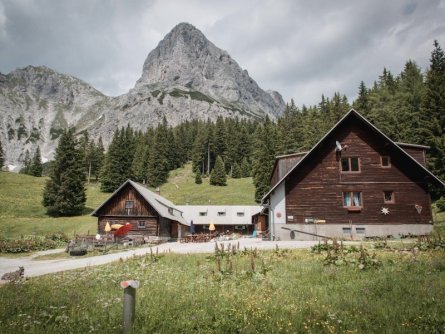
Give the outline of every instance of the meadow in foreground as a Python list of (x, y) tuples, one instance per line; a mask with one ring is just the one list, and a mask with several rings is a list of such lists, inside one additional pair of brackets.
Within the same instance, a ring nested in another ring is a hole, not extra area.
[(443, 333), (445, 329), (445, 261), (443, 250), (414, 251), (370, 250), (365, 267), (358, 265), (361, 251), (348, 254), (343, 262), (327, 261), (329, 257), (325, 250), (320, 253), (307, 250), (279, 250), (264, 252), (236, 249), (229, 252), (218, 251), (210, 255), (195, 255), (153, 254), (110, 265), (32, 278), (21, 283), (9, 284), (0, 287), (0, 327), (3, 333), (118, 333), (121, 329), (123, 290), (118, 286), (121, 280), (136, 279), (142, 283), (137, 292), (135, 333), (396, 333)]

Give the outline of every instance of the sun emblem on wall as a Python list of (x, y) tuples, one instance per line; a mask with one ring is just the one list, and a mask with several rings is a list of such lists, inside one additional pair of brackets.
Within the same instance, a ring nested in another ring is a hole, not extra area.
[(387, 215), (391, 212), (390, 211), (388, 208), (382, 207), (381, 212), (382, 214)]

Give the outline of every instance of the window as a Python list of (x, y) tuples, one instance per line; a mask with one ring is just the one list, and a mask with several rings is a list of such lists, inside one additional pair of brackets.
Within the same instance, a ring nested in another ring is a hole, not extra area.
[(385, 191), (383, 192), (384, 198), (384, 203), (395, 203), (395, 201), (394, 192), (392, 191)]
[(234, 229), (237, 230), (242, 230), (246, 229), (246, 226), (242, 225), (238, 225), (234, 226)]
[(218, 213), (217, 211), (217, 216), (226, 216), (226, 212), (224, 211), (219, 211)]
[(125, 209), (133, 209), (134, 205), (134, 201), (128, 200), (127, 200), (125, 204)]
[(342, 229), (342, 233), (345, 235), (350, 235), (351, 233), (351, 228), (349, 227), (343, 227)]
[(199, 212), (199, 216), (207, 216), (207, 212)]
[(364, 235), (366, 231), (367, 230), (363, 227), (356, 227), (356, 233), (359, 234)]
[(360, 165), (359, 158), (357, 157), (348, 157), (344, 158), (341, 158), (341, 171), (344, 172), (360, 172)]
[(145, 228), (146, 226), (146, 222), (144, 221), (138, 221), (138, 228)]
[(381, 166), (384, 167), (390, 167), (391, 165), (391, 161), (389, 156), (381, 156)]
[(293, 215), (289, 215), (288, 217), (287, 215), (287, 220), (290, 221), (294, 221), (294, 216)]
[(362, 192), (353, 191), (351, 192), (343, 192), (343, 207), (345, 207), (351, 210), (355, 210), (357, 209), (359, 210), (362, 206)]
[(245, 213), (243, 212), (237, 212), (237, 216), (240, 217), (244, 217)]

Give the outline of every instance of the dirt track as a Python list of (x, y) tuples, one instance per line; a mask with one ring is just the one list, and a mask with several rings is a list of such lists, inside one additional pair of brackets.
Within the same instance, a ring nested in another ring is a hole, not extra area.
[[(149, 246), (144, 248), (130, 249), (126, 251), (99, 256), (82, 258), (47, 260), (34, 260), (35, 256), (64, 251), (62, 250), (54, 250), (39, 252), (31, 256), (16, 258), (10, 258), (0, 257), (0, 278), (4, 273), (17, 270), (19, 266), (24, 266), (25, 270), (25, 277), (38, 276), (51, 273), (104, 264), (138, 255), (143, 255), (150, 252)], [(218, 244), (225, 244), (227, 248), (228, 244), (236, 245), (239, 243), (240, 248), (274, 249), (278, 244), (278, 248), (308, 248), (319, 242), (317, 241), (264, 241), (254, 238), (241, 238), (236, 240), (218, 242)], [(214, 251), (215, 242), (201, 243), (182, 243), (172, 242), (153, 247), (154, 252), (157, 247), (159, 253), (164, 253), (168, 252), (185, 254), (198, 253), (210, 253)]]

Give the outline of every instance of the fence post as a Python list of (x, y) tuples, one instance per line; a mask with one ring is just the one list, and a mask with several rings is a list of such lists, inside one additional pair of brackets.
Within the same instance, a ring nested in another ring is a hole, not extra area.
[(123, 329), (122, 334), (128, 334), (132, 332), (133, 322), (134, 324), (135, 312), (136, 289), (139, 288), (139, 281), (131, 280), (126, 281), (121, 281), (120, 286), (124, 289), (123, 312)]

